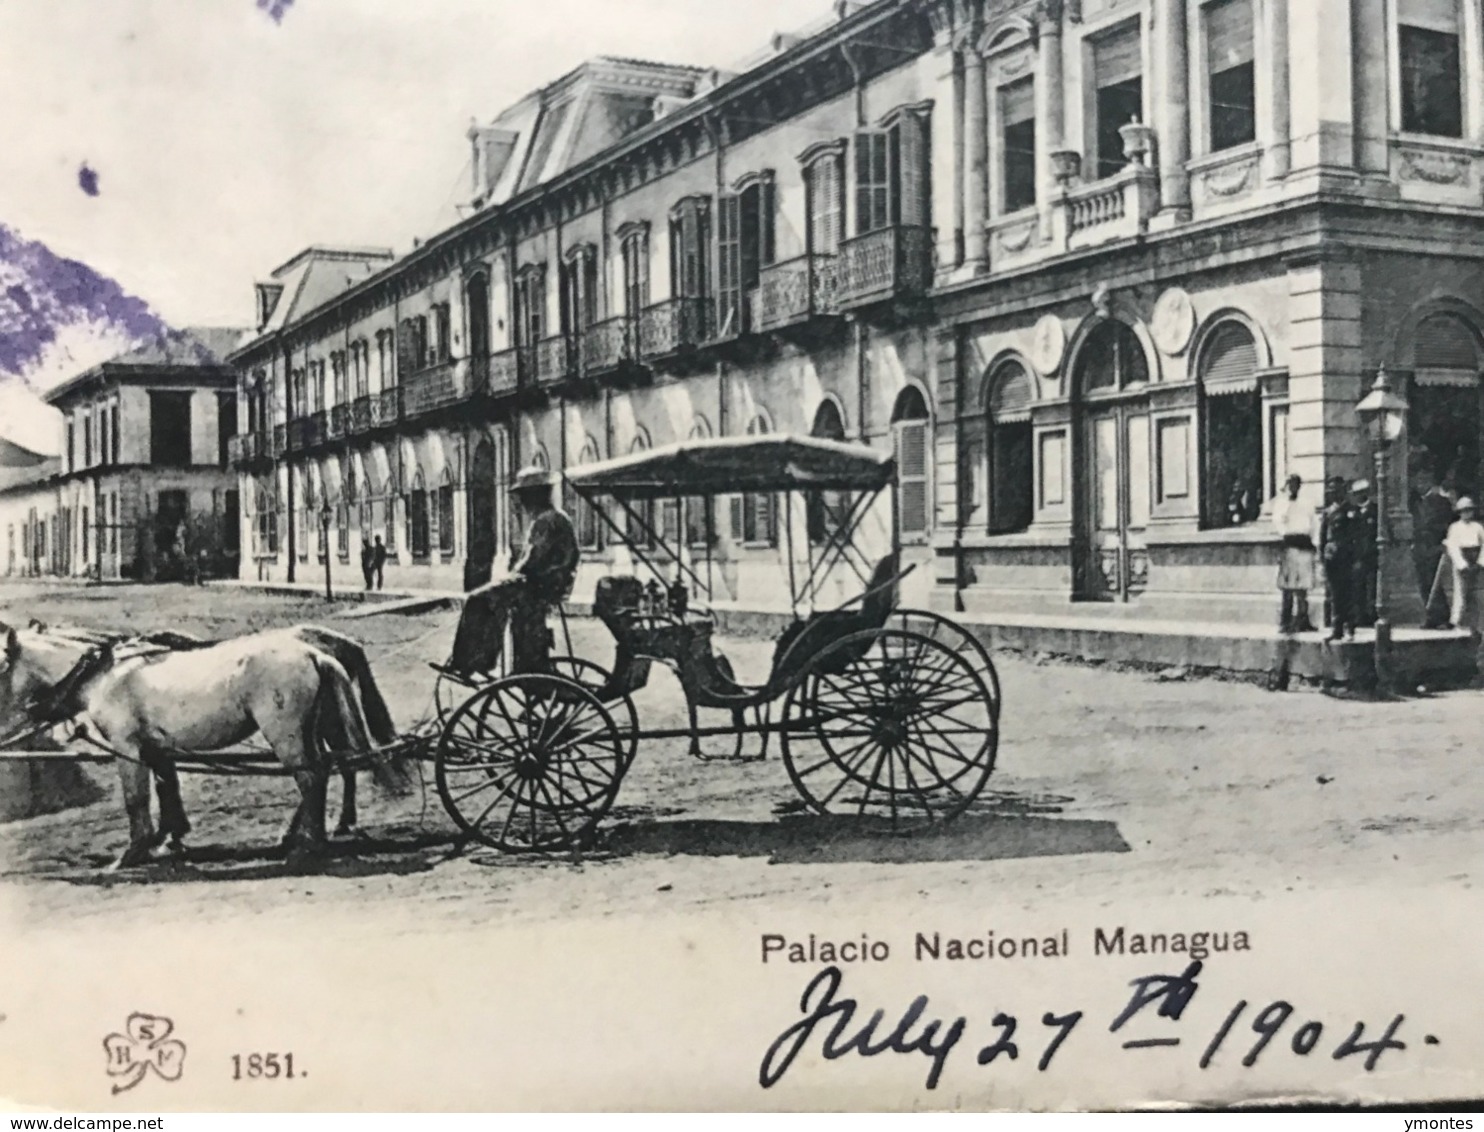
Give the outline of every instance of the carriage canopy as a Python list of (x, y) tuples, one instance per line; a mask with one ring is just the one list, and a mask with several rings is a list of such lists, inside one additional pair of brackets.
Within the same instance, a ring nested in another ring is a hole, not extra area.
[(894, 473), (893, 457), (862, 445), (815, 438), (783, 435), (752, 436), (696, 439), (568, 470), (565, 478), (579, 493), (633, 500), (662, 499), (678, 496), (715, 496), (746, 493), (809, 491), (879, 491), (891, 483)]

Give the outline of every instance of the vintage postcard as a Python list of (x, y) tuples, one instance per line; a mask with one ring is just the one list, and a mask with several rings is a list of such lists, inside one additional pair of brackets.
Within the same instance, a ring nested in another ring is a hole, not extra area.
[(1484, 1095), (1484, 816), (1479, 658), (1484, 447), (1484, 0), (547, 0), (0, 0), (0, 1106), (54, 1112), (609, 1110), (1094, 1110), (1297, 1103), (1465, 1104)]

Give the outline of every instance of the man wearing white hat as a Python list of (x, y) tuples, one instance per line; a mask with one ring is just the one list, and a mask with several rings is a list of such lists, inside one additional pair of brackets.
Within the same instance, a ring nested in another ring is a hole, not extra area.
[(1459, 518), (1450, 526), (1444, 545), (1452, 567), (1452, 623), (1457, 628), (1466, 629), (1477, 636), (1481, 632), (1479, 587), (1481, 553), (1484, 549), (1484, 526), (1477, 521), (1474, 501), (1466, 496), (1457, 500), (1456, 509)]
[(492, 671), (498, 665), (507, 621), (512, 629), (512, 672), (538, 671), (544, 668), (548, 646), (545, 619), (548, 608), (563, 601), (572, 589), (580, 557), (574, 526), (569, 518), (552, 503), (552, 476), (542, 467), (529, 467), (518, 473), (512, 490), (528, 521), (524, 549), (506, 577), (477, 588), (466, 595), (464, 612), (457, 630), (450, 667), (465, 673)]

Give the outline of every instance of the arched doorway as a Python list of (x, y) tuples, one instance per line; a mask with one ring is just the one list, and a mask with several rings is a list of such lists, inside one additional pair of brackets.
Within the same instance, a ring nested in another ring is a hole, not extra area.
[(1410, 460), (1413, 472), (1423, 471), (1450, 483), (1458, 492), (1473, 495), (1481, 489), (1481, 395), (1481, 361), (1479, 339), (1473, 328), (1457, 315), (1440, 312), (1421, 321), (1416, 333), (1412, 382), (1408, 397), (1409, 411)]
[(1074, 565), (1075, 596), (1084, 600), (1128, 601), (1143, 591), (1148, 581), (1149, 559), (1145, 540), (1151, 507), (1150, 480), (1150, 425), (1147, 396), (1149, 369), (1146, 354), (1131, 326), (1109, 318), (1092, 330), (1078, 355), (1073, 371), (1073, 386), (1081, 410), (1078, 526)]
[(497, 467), (495, 447), (488, 438), (481, 438), (472, 455), (467, 485), (468, 499), (468, 551), (465, 567), (465, 589), (470, 590), (490, 581), (498, 546)]

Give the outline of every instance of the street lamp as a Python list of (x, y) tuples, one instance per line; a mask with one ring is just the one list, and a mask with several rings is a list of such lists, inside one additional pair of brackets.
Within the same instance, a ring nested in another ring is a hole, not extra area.
[(1389, 449), (1402, 435), (1405, 429), (1408, 405), (1405, 399), (1392, 390), (1383, 364), (1378, 370), (1374, 385), (1355, 408), (1370, 438), (1375, 461), (1375, 495), (1377, 517), (1375, 599), (1376, 609), (1374, 659), (1378, 692), (1385, 694), (1391, 690), (1391, 627), (1387, 618), (1386, 557), (1390, 541), (1387, 482)]
[(320, 510), (321, 532), (321, 552), (324, 563), (325, 575), (325, 597), (328, 602), (333, 600), (331, 572), (331, 563), (329, 549), (329, 533), (332, 516), (332, 511), (327, 499)]

